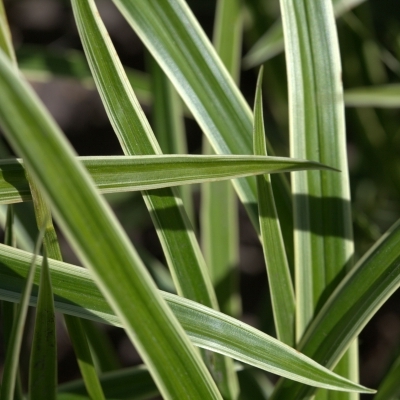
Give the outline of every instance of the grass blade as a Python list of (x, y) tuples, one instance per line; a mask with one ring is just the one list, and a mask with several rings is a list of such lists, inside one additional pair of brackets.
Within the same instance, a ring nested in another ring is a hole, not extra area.
[(0, 394), (1, 399), (6, 400), (13, 400), (18, 368), (20, 352), (25, 322), (35, 273), (37, 255), (41, 246), (44, 233), (43, 228), (39, 234), (36, 244), (35, 249), (26, 278), (21, 289), (21, 297), (19, 306), (13, 325), (10, 337), (9, 345), (7, 349), (4, 365), (2, 384)]
[[(252, 154), (252, 115), (249, 107), (210, 43), (184, 1), (176, 0), (161, 3), (157, 1), (137, 0), (115, 0), (115, 3), (170, 79), (218, 154)], [(292, 241), (291, 201), (286, 179), (282, 176), (273, 180), (276, 196), (279, 196), (278, 211), (282, 222), (285, 244), (291, 253)], [(235, 181), (234, 185), (241, 200), (245, 207), (254, 226), (258, 231), (258, 216), (256, 210), (256, 180), (248, 178)], [(273, 155), (271, 148), (269, 153)]]
[[(283, 30), (281, 22), (277, 21), (251, 48), (243, 59), (243, 63), (244, 67), (249, 69), (258, 66), (279, 54), (285, 49)], [(347, 12), (364, 2), (366, 0), (334, 0), (332, 1), (336, 18), (338, 18)]]
[[(274, 173), (311, 169), (331, 169), (319, 163), (293, 159), (277, 157), (231, 156), (172, 156), (126, 156), (104, 157), (79, 157), (78, 160), (85, 166), (101, 193), (109, 193), (139, 190), (150, 190), (185, 184), (190, 184), (230, 179), (257, 174)], [(19, 159), (0, 160), (0, 202), (4, 204), (31, 200), (31, 195), (23, 161)]]
[(57, 357), (56, 334), (54, 305), (51, 281), (46, 251), (44, 251), (43, 262), (42, 264), (36, 315), (34, 332), (30, 362), (29, 387), (29, 393), (30, 399), (35, 400), (47, 399), (51, 400), (56, 398), (57, 376)]
[(400, 85), (396, 84), (366, 87), (354, 88), (346, 90), (344, 99), (347, 107), (365, 107), (388, 108), (400, 108)]
[[(104, 400), (104, 395), (95, 370), (85, 333), (79, 319), (69, 316), (65, 316), (64, 319), (70, 339), (72, 343), (80, 370), (88, 391), (92, 398)], [(37, 399), (48, 398), (43, 394), (50, 389), (49, 396), (52, 392), (51, 371), (48, 375), (50, 380), (49, 384), (46, 384), (46, 374), (41, 369), (57, 370), (51, 364), (52, 360), (47, 358), (48, 355), (52, 355), (52, 351), (43, 351), (46, 347), (47, 331), (42, 332), (43, 327), (49, 326), (49, 342), (52, 338), (51, 327), (51, 320), (47, 321), (41, 321), (37, 326), (37, 353), (31, 362), (31, 370), (34, 376), (30, 378), (30, 385), (32, 393), (36, 393)], [(53, 259), (62, 261), (62, 257), (55, 229), (53, 224), (50, 207), (34, 182), (28, 173), (28, 179), (33, 201), (35, 217), (38, 227), (45, 226), (44, 243), (44, 249), (47, 255)], [(45, 296), (51, 296), (51, 299), (43, 299), (43, 307), (47, 306), (49, 308), (53, 302), (51, 290), (51, 280), (49, 276), (42, 279), (46, 285), (43, 290)], [(49, 309), (38, 315), (43, 319), (52, 317), (54, 322), (54, 310), (51, 317)], [(56, 391), (53, 387), (53, 393), (51, 398), (55, 398)], [(53, 354), (55, 364), (57, 365), (56, 355)], [(42, 267), (42, 274), (46, 273), (44, 267)], [(39, 372), (35, 368), (38, 363)], [(52, 348), (55, 348), (55, 339)], [(50, 366), (46, 365), (50, 362)]]
[[(290, 273), (288, 261), (286, 255), (279, 220), (277, 214), (270, 178), (268, 175), (257, 176), (260, 227), (265, 261), (267, 270), (276, 331), (278, 339), (284, 343), (293, 347), (295, 343), (295, 300), (293, 286)], [(266, 156), (265, 133), (262, 106), (262, 93), (261, 89), (263, 70), (261, 69), (258, 77), (254, 111), (254, 154), (262, 156)]]
[[(92, 270), (95, 275), (97, 283), (121, 319), (128, 334), (148, 366), (161, 392), (167, 398), (180, 398), (184, 393), (194, 398), (221, 398), (215, 386), (177, 321), (158, 293), (144, 266), (106, 204), (99, 196), (89, 176), (75, 159), (75, 155), (50, 117), (42, 107), (39, 100), (15, 71), (1, 52), (0, 55), (0, 123), (8, 139), (19, 154), (29, 161), (30, 172), (43, 190), (50, 202), (61, 226), (73, 247), (86, 266)], [(103, 231), (107, 236), (98, 235)], [(109, 265), (114, 265), (111, 272)], [(170, 374), (173, 367), (174, 374)]]
[[(336, 389), (340, 387), (344, 390), (363, 390), (358, 384), (344, 383), (349, 381), (327, 370), (320, 370), (318, 365), (297, 351), (275, 339), (231, 317), (194, 302), (172, 294), (161, 293), (195, 345), (222, 353), (250, 365), (310, 384), (321, 386), (327, 385)], [(49, 259), (54, 292), (56, 309), (61, 312), (106, 323), (111, 323), (120, 327), (122, 321), (114, 313), (97, 287), (89, 270)], [(15, 301), (19, 298), (23, 281), (29, 267), (30, 253), (0, 245), (0, 297), (9, 301)], [(36, 304), (36, 291), (34, 291), (31, 300), (32, 305)], [(35, 278), (35, 284), (39, 278), (38, 273)], [(38, 262), (42, 261), (39, 256)]]
[(8, 21), (6, 16), (4, 7), (3, 0), (0, 0), (0, 47), (8, 57), (12, 63), (16, 66), (16, 59), (14, 50), (10, 31)]
[[(400, 286), (400, 220), (386, 232), (347, 275), (324, 305), (308, 329), (299, 345), (299, 350), (330, 368), (334, 366), (362, 329), (382, 305)], [(306, 394), (311, 395), (312, 389), (295, 385), (289, 382), (281, 382), (281, 387), (276, 393), (276, 399), (285, 394), (287, 399), (302, 399)]]
[(399, 397), (400, 393), (400, 385), (399, 381), (400, 371), (400, 355), (395, 360), (387, 374), (385, 376), (381, 384), (379, 385), (377, 393), (372, 400), (382, 400), (395, 399)]

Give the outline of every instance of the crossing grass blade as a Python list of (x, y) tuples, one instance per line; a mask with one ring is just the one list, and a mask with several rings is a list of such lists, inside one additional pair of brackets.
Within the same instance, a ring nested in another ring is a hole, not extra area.
[(41, 269), (35, 324), (30, 362), (29, 385), (29, 398), (33, 400), (47, 399), (52, 400), (56, 398), (57, 384), (57, 354), (56, 337), (55, 314), (51, 280), (50, 275), (46, 251), (44, 251), (43, 261)]
[(32, 256), (29, 268), (27, 272), (25, 280), (22, 282), (20, 302), (13, 324), (9, 342), (5, 358), (2, 382), (1, 386), (0, 395), (1, 399), (8, 400), (13, 400), (17, 377), (17, 373), (21, 346), (25, 322), (27, 314), (31, 292), (35, 274), (37, 253), (38, 254), (41, 246), (44, 233), (43, 228), (39, 233), (35, 248), (35, 252)]
[[(30, 392), (35, 393), (36, 399), (49, 398), (55, 399), (57, 380), (57, 376), (53, 375), (57, 368), (57, 359), (54, 353), (56, 348), (55, 339), (55, 324), (53, 297), (51, 287), (51, 281), (47, 264), (47, 256), (62, 262), (62, 256), (52, 218), (50, 206), (28, 172), (27, 176), (32, 196), (36, 222), (38, 227), (46, 227), (43, 242), (45, 255), (42, 268), (41, 285), (43, 280), (43, 308), (48, 307), (43, 312), (38, 308), (38, 315), (42, 320), (35, 325), (37, 333), (37, 342), (34, 355), (31, 360)], [(88, 392), (92, 398), (104, 400), (104, 395), (97, 376), (84, 330), (79, 319), (66, 315), (64, 320), (77, 360), (78, 364)], [(50, 349), (46, 349), (46, 339), (48, 335), (49, 343)], [(39, 289), (39, 295), (38, 306), (40, 300), (41, 292)], [(55, 386), (52, 380), (56, 381)], [(46, 272), (47, 276), (43, 276)]]
[[(243, 66), (249, 69), (258, 66), (279, 54), (285, 49), (283, 30), (281, 21), (278, 21), (270, 28), (265, 33), (250, 49), (243, 59)], [(366, 0), (332, 0), (333, 5), (336, 18), (338, 18), (365, 1)]]
[(388, 108), (400, 108), (400, 84), (389, 84), (387, 85), (366, 87), (354, 88), (346, 90), (344, 99), (347, 107), (365, 107)]
[[(228, 156), (183, 156), (172, 155), (168, 156), (124, 156), (102, 157), (79, 157), (78, 159), (86, 168), (101, 193), (111, 193), (127, 191), (151, 190), (186, 184), (192, 184), (213, 181), (231, 179), (258, 174), (275, 173), (313, 169), (332, 169), (319, 163), (280, 157)], [(0, 160), (0, 204), (13, 203), (32, 200), (23, 161), (19, 159)]]
[[(167, 2), (140, 0), (115, 0), (114, 2), (170, 79), (212, 145), (217, 154), (252, 154), (252, 113), (245, 100), (186, 4), (183, 0), (174, 0)], [(287, 251), (292, 253), (292, 211), (288, 185), (284, 176), (273, 178), (274, 191), (278, 199), (277, 204)], [(258, 217), (256, 209), (256, 184), (254, 179), (249, 178), (234, 181), (234, 185), (241, 200), (245, 207), (254, 226), (258, 231)], [(273, 155), (272, 148), (268, 152)]]
[[(295, 343), (295, 297), (287, 258), (285, 250), (279, 220), (277, 215), (274, 196), (269, 175), (257, 176), (258, 199), (260, 226), (264, 255), (267, 271), (276, 330), (278, 339), (284, 343), (293, 347)], [(254, 111), (254, 154), (262, 156), (266, 156), (265, 134), (262, 105), (262, 92), (261, 88), (263, 72), (262, 67), (258, 77)]]
[[(349, 381), (325, 369), (321, 369), (315, 362), (307, 358), (300, 352), (240, 321), (207, 307), (175, 295), (160, 292), (194, 344), (200, 347), (224, 354), (244, 363), (296, 380), (321, 387), (329, 387), (338, 390), (351, 390), (370, 392), (372, 391)], [(56, 309), (61, 312), (106, 323), (121, 326), (123, 320), (116, 316), (97, 287), (90, 271), (86, 269), (49, 259), (54, 292)], [(0, 245), (0, 297), (9, 301), (17, 301), (20, 296), (22, 286), (29, 267), (30, 253)], [(31, 296), (31, 304), (36, 305), (36, 289)], [(35, 284), (39, 279), (38, 274), (35, 277)], [(37, 262), (42, 262), (39, 256)]]
[[(97, 283), (114, 309), (118, 313), (129, 336), (148, 366), (161, 392), (167, 398), (180, 398), (184, 393), (194, 398), (221, 398), (209, 374), (178, 323), (163, 300), (159, 295), (154, 284), (136, 253), (103, 199), (99, 196), (89, 176), (75, 158), (75, 154), (51, 118), (43, 108), (40, 101), (10, 64), (2, 52), (0, 52), (0, 90), (3, 94), (0, 98), (0, 124), (8, 139), (18, 154), (22, 156), (29, 164), (30, 172), (50, 202), (59, 223), (84, 265), (91, 269), (95, 275)], [(109, 265), (114, 265), (111, 271)]]
[[(400, 286), (400, 221), (397, 221), (363, 257), (347, 275), (327, 301), (306, 332), (298, 347), (303, 353), (331, 368), (335, 365), (346, 350), (371, 318), (382, 305)], [(314, 394), (312, 389), (283, 381), (279, 385), (274, 398), (301, 399), (305, 396)]]

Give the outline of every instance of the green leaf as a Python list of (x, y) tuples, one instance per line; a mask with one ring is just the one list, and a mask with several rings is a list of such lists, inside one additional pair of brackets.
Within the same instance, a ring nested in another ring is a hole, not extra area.
[(400, 108), (400, 84), (391, 84), (387, 85), (366, 87), (347, 89), (345, 92), (345, 103), (347, 107), (365, 107), (388, 108)]
[[(217, 154), (252, 154), (252, 117), (251, 110), (191, 12), (184, 0), (175, 0), (160, 3), (155, 0), (114, 0), (115, 3), (170, 79), (211, 143)], [(284, 231), (285, 244), (291, 254), (292, 240), (291, 201), (287, 184), (284, 175), (272, 180), (274, 185), (278, 186), (274, 190), (279, 199), (277, 204)], [(258, 216), (256, 210), (256, 184), (254, 179), (247, 178), (233, 181), (239, 197), (246, 208), (253, 224), (258, 230)]]
[[(309, 384), (344, 390), (371, 391), (347, 380), (325, 369), (321, 369), (316, 363), (296, 350), (242, 322), (212, 309), (175, 295), (160, 292), (194, 344), (223, 354), (250, 365)], [(61, 312), (110, 324), (121, 326), (121, 319), (116, 316), (98, 289), (89, 270), (49, 259), (56, 309)], [(0, 297), (9, 301), (15, 301), (19, 298), (24, 278), (27, 273), (29, 261), (31, 254), (23, 251), (0, 245)], [(36, 291), (34, 291), (31, 300), (32, 305), (36, 305)], [(39, 280), (38, 273), (35, 278), (35, 284)], [(42, 260), (38, 256), (38, 263)]]
[[(298, 347), (300, 351), (317, 361), (322, 363), (329, 368), (333, 367), (367, 323), (382, 305), (400, 286), (400, 220), (388, 230), (363, 257), (349, 273), (326, 302), (306, 332)], [(311, 395), (312, 390), (303, 386), (294, 385), (290, 382), (280, 382), (281, 387), (276, 393), (277, 399), (284, 394), (290, 393), (289, 399), (302, 399), (306, 392)]]
[[(264, 255), (267, 271), (276, 330), (278, 339), (284, 343), (293, 347), (295, 343), (295, 300), (293, 287), (287, 257), (285, 251), (281, 230), (276, 208), (270, 177), (267, 175), (257, 177), (258, 199), (260, 226)], [(258, 78), (254, 109), (254, 154), (261, 156), (267, 156), (266, 148), (264, 124), (262, 105), (262, 90), (261, 88), (263, 71), (261, 67)]]
[(3, 0), (0, 0), (0, 49), (4, 51), (4, 52), (8, 57), (14, 65), (16, 65), (16, 61), (14, 49), (13, 47), (11, 35), (7, 18), (4, 7)]
[[(14, 320), (6, 353), (0, 395), (1, 399), (6, 400), (13, 400), (16, 383), (20, 352), (25, 322), (27, 314), (31, 292), (35, 274), (37, 255), (41, 246), (44, 233), (44, 228), (39, 233), (35, 248), (35, 252), (31, 257), (31, 261), (25, 275), (25, 279), (21, 282), (21, 286), (19, 303), (19, 307)], [(0, 53), (0, 58), (5, 57), (1, 51)]]
[[(40, 101), (9, 63), (2, 52), (0, 53), (0, 124), (6, 136), (16, 151), (28, 162), (30, 172), (48, 199), (60, 225), (72, 246), (85, 265), (93, 271), (97, 283), (115, 311), (120, 317), (129, 336), (148, 366), (161, 392), (167, 398), (181, 398), (184, 393), (192, 398), (221, 398), (206, 369), (168, 307), (158, 293), (154, 284), (126, 236), (105, 202), (98, 194), (89, 176), (75, 158), (75, 154), (53, 121), (41, 105)], [(109, 265), (114, 265), (111, 271)]]
[(56, 398), (57, 376), (57, 356), (56, 333), (54, 305), (51, 281), (46, 251), (44, 251), (43, 262), (42, 264), (36, 315), (30, 362), (29, 387), (29, 393), (30, 399), (34, 400), (47, 399), (51, 400)]
[[(150, 190), (185, 184), (191, 184), (212, 181), (231, 179), (243, 176), (266, 173), (274, 173), (308, 169), (330, 169), (329, 167), (313, 162), (277, 157), (229, 156), (187, 156), (170, 155), (168, 156), (123, 156), (101, 157), (79, 157), (78, 160), (85, 166), (101, 193), (111, 193), (127, 191), (133, 191)], [(13, 203), (32, 200), (23, 161), (19, 159), (0, 160), (0, 203)]]
[[(262, 35), (247, 53), (243, 60), (243, 64), (245, 68), (251, 68), (256, 67), (281, 53), (285, 49), (283, 30), (281, 21), (279, 20)], [(338, 18), (365, 1), (366, 0), (334, 0), (332, 1), (336, 18)]]

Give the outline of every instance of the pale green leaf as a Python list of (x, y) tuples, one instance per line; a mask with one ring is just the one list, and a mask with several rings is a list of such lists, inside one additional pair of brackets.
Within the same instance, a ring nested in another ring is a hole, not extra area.
[[(150, 190), (185, 184), (191, 184), (236, 178), (255, 174), (284, 172), (309, 169), (330, 169), (330, 168), (315, 162), (278, 157), (232, 156), (189, 156), (169, 155), (167, 156), (139, 156), (79, 157), (78, 160), (85, 166), (101, 193), (110, 193), (130, 191)], [(13, 203), (31, 200), (31, 196), (23, 161), (19, 159), (0, 160), (0, 203)]]
[[(224, 354), (237, 360), (289, 378), (320, 387), (327, 387), (344, 390), (369, 391), (325, 369), (321, 369), (317, 364), (296, 350), (242, 322), (212, 309), (175, 295), (160, 292), (184, 328), (194, 344), (200, 347)], [(89, 270), (49, 259), (56, 309), (61, 312), (110, 324), (121, 326), (121, 321), (114, 313), (98, 289)], [(0, 245), (0, 297), (9, 301), (16, 301), (20, 296), (22, 286), (29, 267), (30, 253)], [(36, 290), (31, 296), (31, 304), (36, 305)], [(37, 273), (34, 282), (38, 282), (39, 277)], [(42, 260), (38, 256), (38, 263)]]
[[(89, 176), (75, 158), (75, 154), (36, 96), (10, 64), (2, 52), (0, 53), (0, 125), (16, 152), (28, 162), (30, 172), (50, 202), (59, 223), (74, 249), (85, 265), (93, 271), (98, 285), (122, 320), (126, 331), (145, 361), (161, 392), (167, 398), (181, 398), (183, 393), (193, 398), (221, 398), (206, 369), (170, 310), (158, 293), (154, 284), (132, 246), (105, 202), (98, 194)], [(111, 271), (109, 265), (114, 265)]]
[(29, 395), (31, 400), (40, 400), (44, 399), (52, 400), (56, 398), (57, 376), (57, 354), (56, 335), (55, 314), (52, 287), (47, 256), (45, 250), (41, 268), (39, 289), (34, 331), (30, 361), (29, 386)]
[(366, 87), (348, 89), (345, 92), (345, 103), (347, 107), (365, 107), (388, 108), (400, 108), (400, 84), (391, 84), (387, 85)]
[[(293, 347), (295, 343), (295, 300), (293, 287), (287, 257), (285, 251), (280, 225), (276, 209), (275, 201), (270, 179), (269, 175), (257, 176), (258, 199), (260, 226), (264, 255), (267, 271), (276, 330), (278, 339), (284, 343)], [(261, 156), (267, 156), (266, 148), (264, 124), (262, 105), (262, 91), (261, 87), (263, 72), (262, 67), (258, 77), (255, 99), (254, 114), (254, 154)]]

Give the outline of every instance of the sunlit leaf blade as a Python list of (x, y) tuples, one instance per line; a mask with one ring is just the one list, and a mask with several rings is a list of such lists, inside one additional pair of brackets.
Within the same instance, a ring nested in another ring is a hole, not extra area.
[[(30, 172), (48, 198), (60, 225), (75, 250), (85, 265), (93, 271), (97, 283), (122, 320), (126, 331), (140, 353), (153, 376), (160, 390), (166, 398), (180, 398), (184, 393), (195, 398), (220, 398), (215, 386), (177, 321), (157, 292), (154, 283), (105, 202), (98, 194), (89, 176), (75, 158), (75, 154), (51, 118), (41, 105), (40, 101), (0, 52), (0, 125), (16, 152), (29, 162)], [(171, 367), (175, 373), (171, 375)], [(109, 265), (114, 265), (111, 271)]]
[[(43, 280), (44, 289), (39, 290), (39, 302), (43, 291), (43, 308), (47, 307), (44, 312), (38, 308), (37, 318), (42, 319), (36, 325), (36, 351), (31, 359), (30, 392), (35, 393), (35, 398), (40, 399), (49, 397), (54, 399), (56, 391), (52, 379), (56, 381), (57, 361), (55, 352), (55, 335), (54, 318), (54, 308), (51, 284), (47, 263), (47, 257), (62, 261), (62, 256), (52, 218), (50, 206), (30, 174), (27, 174), (32, 197), (35, 217), (38, 229), (43, 226), (45, 230), (43, 242), (44, 251), (46, 256), (43, 262), (40, 286)], [(71, 316), (65, 315), (64, 319), (67, 329), (77, 360), (81, 374), (85, 382), (87, 390), (92, 398), (104, 400), (104, 395), (96, 373), (84, 330), (79, 319)], [(46, 345), (47, 335), (49, 343), (54, 345), (47, 350)], [(42, 277), (45, 272), (48, 277)], [(50, 332), (53, 327), (54, 332)]]
[[(152, 110), (153, 117), (154, 131), (163, 153), (170, 154), (184, 154), (188, 153), (182, 103), (172, 84), (152, 56), (147, 52), (148, 59), (150, 67), (152, 84), (154, 99)], [(193, 225), (195, 221), (192, 194), (192, 188), (188, 187), (180, 187), (179, 192), (187, 214)]]
[[(348, 274), (328, 300), (306, 332), (303, 339), (299, 345), (301, 351), (330, 368), (334, 366), (348, 347), (371, 318), (382, 305), (400, 286), (400, 221), (398, 221), (364, 256)], [(306, 392), (311, 393), (307, 388), (294, 385), (290, 382), (285, 382), (277, 393), (277, 398), (284, 393), (290, 393), (289, 399), (301, 399)]]
[[(184, 328), (194, 344), (226, 355), (248, 364), (303, 382), (324, 387), (328, 387), (345, 390), (358, 390), (363, 391), (362, 387), (343, 378), (327, 370), (321, 370), (318, 365), (295, 350), (273, 338), (240, 321), (207, 307), (175, 295), (160, 292)], [(56, 309), (60, 312), (120, 326), (122, 321), (114, 314), (97, 287), (89, 270), (49, 259), (54, 292)], [(9, 301), (15, 301), (19, 298), (24, 279), (27, 273), (30, 257), (30, 253), (0, 245), (0, 297)], [(31, 299), (31, 304), (36, 305), (36, 290), (34, 290)], [(35, 284), (39, 279), (38, 273), (35, 275)], [(42, 260), (38, 256), (38, 263)]]
[[(282, 52), (285, 48), (283, 30), (281, 21), (277, 21), (273, 26), (266, 31), (247, 53), (243, 60), (244, 67), (249, 68), (255, 67), (267, 61)], [(366, 0), (332, 0), (334, 8), (335, 15), (337, 18), (364, 2)]]
[[(37, 256), (43, 239), (44, 230), (42, 229), (39, 234), (35, 248), (35, 253), (31, 257), (30, 265), (27, 263), (26, 267), (27, 267), (25, 276), (21, 283), (20, 291), (21, 295), (19, 299), (18, 298), (19, 305), (12, 328), (4, 363), (3, 375), (2, 380), (0, 394), (1, 399), (6, 400), (13, 400), (16, 383), (20, 352), (25, 323), (35, 275), (36, 263)], [(0, 57), (5, 55), (1, 52), (0, 52)]]
[[(267, 270), (276, 331), (278, 339), (284, 343), (293, 347), (295, 343), (295, 300), (293, 286), (279, 222), (270, 177), (266, 175), (257, 176), (258, 200), (260, 226), (264, 255)], [(267, 156), (266, 148), (262, 101), (262, 91), (261, 86), (262, 82), (263, 70), (261, 69), (258, 77), (254, 111), (254, 154), (262, 156)]]
[(392, 400), (397, 399), (400, 395), (400, 382), (399, 378), (400, 374), (400, 355), (395, 360), (390, 369), (387, 373), (383, 379), (382, 383), (379, 385), (377, 393), (372, 400)]
[[(157, 141), (131, 87), (127, 84), (127, 80), (120, 62), (104, 25), (97, 11), (94, 1), (82, 2), (74, 0), (73, 5), (74, 14), (91, 70), (107, 113), (123, 150), (126, 155), (161, 154), (161, 150)], [(159, 238), (178, 293), (186, 297), (212, 307), (218, 307), (213, 289), (202, 254), (180, 199), (176, 195), (176, 191), (169, 189), (163, 189), (152, 193), (143, 193), (145, 202), (153, 221)]]
[[(79, 157), (78, 159), (85, 166), (101, 193), (110, 193), (128, 191), (150, 190), (185, 184), (190, 184), (229, 179), (257, 174), (285, 172), (297, 170), (314, 169), (330, 169), (329, 167), (313, 162), (277, 157), (229, 156), (184, 156), (170, 155), (168, 156), (123, 156), (101, 157)], [(19, 159), (0, 160), (0, 203), (12, 203), (31, 200), (31, 196), (23, 161)]]
[[(218, 154), (252, 154), (252, 114), (248, 105), (219, 59), (215, 51), (185, 2), (181, 0), (165, 2), (142, 0), (115, 0), (115, 3), (170, 79)], [(275, 193), (279, 197), (278, 210), (282, 222), (285, 244), (291, 252), (292, 240), (291, 201), (286, 179), (282, 176), (272, 180), (277, 187)], [(233, 182), (241, 200), (245, 206), (255, 227), (258, 227), (258, 217), (256, 211), (256, 188), (255, 179), (240, 180)], [(269, 154), (274, 155), (270, 149)]]
[[(344, 116), (343, 94), (339, 48), (332, 5), (330, 0), (311, 2), (300, 0), (280, 0), (285, 41), (289, 96), (290, 136), (290, 153), (292, 157), (303, 157), (331, 165), (341, 170), (341, 174), (326, 172), (303, 172), (291, 175), (294, 211), (295, 286), (296, 300), (296, 340), (300, 340), (306, 328), (340, 280), (352, 266), (354, 252)], [(347, 373), (352, 380), (358, 380), (358, 361), (355, 345), (338, 367), (342, 374)], [(351, 397), (355, 400), (356, 396), (341, 395), (342, 399)]]
[(345, 91), (345, 103), (347, 107), (366, 107), (389, 108), (400, 108), (400, 84), (392, 84), (388, 85), (356, 88), (349, 89)]
[(54, 305), (51, 280), (46, 252), (45, 251), (42, 263), (36, 314), (35, 325), (30, 362), (29, 387), (29, 393), (30, 399), (34, 400), (47, 399), (51, 400), (56, 398), (57, 376), (57, 357), (56, 334)]
[[(146, 367), (143, 365), (141, 366), (133, 367), (107, 373), (101, 375), (100, 379), (105, 395), (107, 399), (125, 399), (134, 400), (151, 399), (158, 395), (159, 392), (150, 375)], [(82, 395), (82, 399), (90, 399), (81, 380), (73, 381), (59, 386), (57, 400), (69, 400), (73, 394)]]

